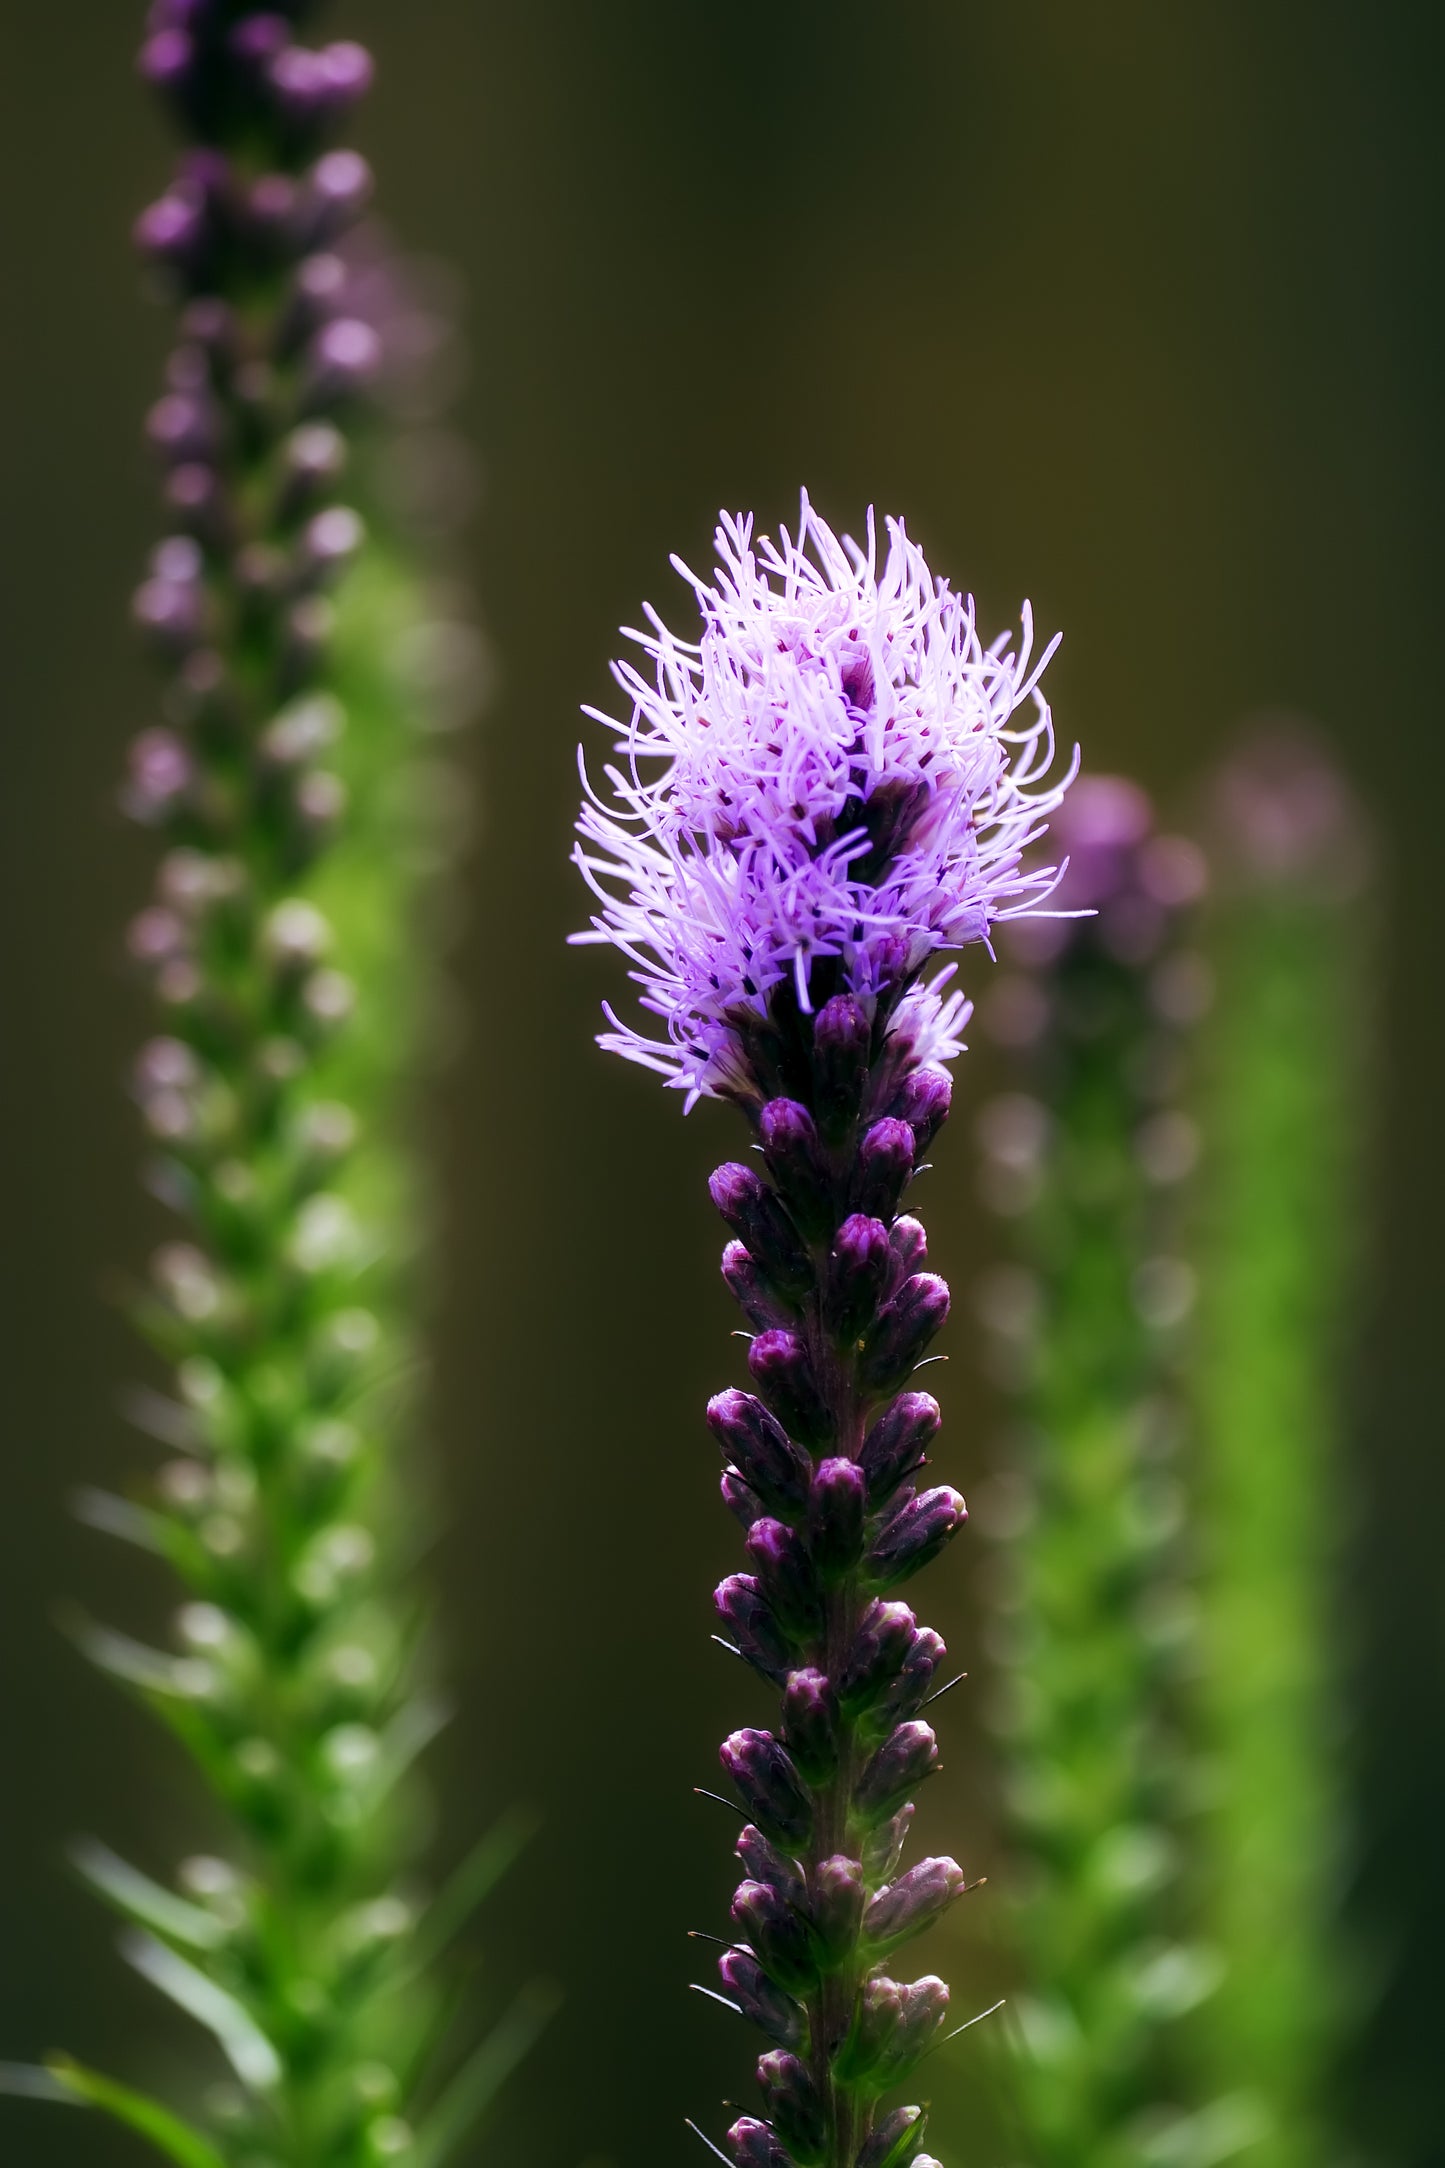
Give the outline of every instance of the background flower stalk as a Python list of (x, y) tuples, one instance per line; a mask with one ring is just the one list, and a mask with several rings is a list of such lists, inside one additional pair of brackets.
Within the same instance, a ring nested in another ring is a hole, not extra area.
[(430, 1905), (411, 1884), (417, 1825), (411, 1769), (442, 1718), (421, 1664), (422, 1602), (402, 1573), (417, 1532), (416, 1479), (401, 1457), (416, 1425), (418, 1172), (397, 1131), (434, 980), (413, 943), (450, 839), (429, 814), (421, 733), (455, 718), (469, 644), (416, 555), (418, 506), (399, 507), (395, 465), (430, 426), (439, 325), (423, 284), (362, 218), (373, 190), (367, 163), (335, 137), (372, 73), (358, 44), (305, 45), (299, 6), (280, 12), (225, 0), (156, 0), (139, 64), (188, 138), (172, 184), (138, 221), (137, 242), (180, 312), (163, 393), (147, 420), (170, 520), (134, 609), (168, 676), (165, 719), (133, 744), (124, 803), (162, 844), (155, 895), (130, 928), (130, 955), (151, 984), (163, 1024), (137, 1060), (133, 1086), (152, 1149), (151, 1187), (184, 1225), (158, 1252), (136, 1318), (168, 1368), (170, 1386), (136, 1395), (135, 1412), (171, 1456), (135, 1498), (89, 1495), (87, 1517), (163, 1559), (184, 1589), (169, 1650), (90, 1627), (89, 1652), (160, 1717), (194, 1759), (217, 1805), (217, 1856), (188, 1861), (171, 1888), (89, 1844), (81, 1869), (128, 1923), (123, 1948), (139, 1971), (213, 2036), (232, 2078), (193, 2120), (61, 2058), (29, 2086), (106, 2108), (183, 2168), (432, 2168), (452, 2155), (541, 2018), (547, 1997), (531, 1992), (471, 2056), (456, 2052), (445, 1954), (521, 1834), (504, 1823)]
[(741, 2116), (726, 2141), (740, 2168), (895, 2168), (924, 2163), (925, 2109), (883, 2105), (945, 2038), (950, 1997), (939, 1978), (895, 1979), (895, 1957), (963, 1892), (963, 1871), (946, 1856), (901, 1867), (916, 1793), (940, 1763), (925, 1710), (943, 1683), (944, 1644), (897, 1594), (964, 1523), (963, 1497), (927, 1476), (940, 1410), (911, 1380), (948, 1312), (947, 1284), (927, 1269), (926, 1240), (904, 1197), (950, 1107), (945, 1059), (958, 1051), (968, 1005), (925, 967), (1047, 891), (1050, 876), (1021, 870), (1020, 855), (1064, 785), (1034, 789), (1052, 750), (1049, 717), (1026, 653), (979, 643), (970, 605), (937, 581), (898, 523), (860, 549), (834, 536), (804, 501), (797, 537), (755, 541), (749, 519), (723, 520), (713, 584), (687, 576), (703, 614), (700, 641), (678, 641), (655, 616), (641, 642), (655, 675), (617, 666), (633, 710), (602, 792), (588, 792), (576, 860), (601, 905), (587, 938), (618, 945), (665, 1035), (653, 1040), (611, 1014), (603, 1042), (688, 1092), (731, 1098), (747, 1116), (759, 1163), (720, 1166), (709, 1189), (730, 1234), (722, 1271), (753, 1331), (747, 1360), (754, 1389), (717, 1394), (707, 1417), (723, 1455), (722, 1496), (745, 1530), (746, 1565), (715, 1592), (721, 1637), (781, 1694), (775, 1727), (735, 1730), (720, 1757), (747, 1815), (721, 1994), (771, 2041), (757, 2069), (766, 2116)]

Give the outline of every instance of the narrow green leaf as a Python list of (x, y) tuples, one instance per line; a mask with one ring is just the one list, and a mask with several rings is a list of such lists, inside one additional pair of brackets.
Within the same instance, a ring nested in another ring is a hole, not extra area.
[(462, 1930), (493, 1887), (507, 1871), (536, 1831), (536, 1818), (530, 1811), (516, 1808), (507, 1811), (480, 1840), (433, 1901), (420, 1922), (412, 1947), (417, 1968), (430, 1968)]
[(254, 2091), (264, 2092), (275, 2086), (282, 2072), (275, 2048), (251, 2015), (237, 1998), (152, 1935), (136, 1932), (122, 1937), (122, 1952), (135, 1969), (215, 2036), (242, 2082)]
[(165, 1939), (198, 1951), (213, 1949), (225, 1939), (225, 1928), (214, 1915), (172, 1893), (98, 1842), (84, 1838), (71, 1847), (72, 1861), (86, 1882), (127, 1919)]
[(72, 2089), (66, 2085), (49, 2069), (42, 2065), (0, 2062), (0, 2094), (12, 2097), (27, 2098), (70, 2106), (78, 2106), (82, 2104)]
[(223, 2157), (204, 2136), (159, 2103), (142, 2094), (60, 2055), (50, 2059), (46, 2070), (68, 2097), (99, 2109), (144, 2138), (176, 2168), (227, 2168)]
[(502, 2084), (533, 2044), (559, 2005), (561, 1995), (553, 1983), (539, 1980), (525, 1987), (487, 2038), (461, 2067), (417, 2132), (414, 2156), (415, 2168), (440, 2168), (475, 2129)]

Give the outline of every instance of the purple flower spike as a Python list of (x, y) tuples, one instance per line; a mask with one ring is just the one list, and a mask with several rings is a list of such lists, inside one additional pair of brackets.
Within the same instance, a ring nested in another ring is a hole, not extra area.
[(1054, 744), (1026, 613), (1019, 647), (978, 639), (971, 605), (933, 576), (897, 521), (858, 547), (822, 525), (804, 498), (797, 537), (755, 538), (751, 520), (723, 518), (711, 580), (684, 573), (700, 614), (694, 637), (676, 635), (649, 609), (638, 662), (615, 666), (626, 718), (613, 726), (614, 758), (586, 787), (574, 858), (595, 900), (587, 940), (624, 952), (647, 1023), (607, 1010), (602, 1043), (686, 1093), (730, 1099), (749, 1121), (753, 1153), (716, 1170), (710, 1194), (731, 1232), (722, 1273), (754, 1334), (746, 1359), (757, 1394), (719, 1394), (708, 1417), (725, 1457), (723, 1498), (745, 1528), (749, 1573), (728, 1577), (716, 1597), (725, 1638), (782, 1691), (777, 1732), (734, 1732), (722, 1758), (757, 1823), (738, 1842), (747, 1875), (733, 1917), (749, 1946), (723, 1961), (734, 1998), (780, 2048), (758, 2068), (770, 2120), (735, 2124), (735, 2157), (757, 2168), (908, 2168), (925, 2135), (921, 2109), (879, 2110), (878, 2095), (928, 2051), (948, 2004), (943, 1983), (878, 1980), (876, 1960), (939, 1913), (960, 1877), (948, 1859), (899, 1875), (917, 1787), (938, 1767), (938, 1744), (918, 1714), (934, 1691), (944, 1643), (903, 1604), (879, 1599), (939, 1552), (965, 1516), (954, 1489), (914, 1490), (940, 1427), (936, 1401), (905, 1388), (949, 1310), (947, 1284), (928, 1269), (925, 1231), (900, 1203), (946, 1118), (969, 1005), (946, 958), (1049, 897), (1055, 875), (1023, 860), (1073, 775), (1046, 781)]

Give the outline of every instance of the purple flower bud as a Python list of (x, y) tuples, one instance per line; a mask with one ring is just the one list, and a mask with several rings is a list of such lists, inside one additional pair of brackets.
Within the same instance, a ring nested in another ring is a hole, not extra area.
[(821, 1597), (811, 1559), (801, 1538), (786, 1524), (769, 1516), (754, 1523), (747, 1536), (746, 1549), (763, 1591), (784, 1632), (801, 1644), (817, 1638), (822, 1628)]
[[(778, 1843), (806, 1844), (812, 1828), (812, 1808), (793, 1762), (778, 1740), (765, 1730), (746, 1728), (731, 1734), (719, 1750), (722, 1766), (739, 1791), (753, 1821)], [(913, 1726), (902, 1729), (926, 1731), (926, 1727)], [(892, 1742), (879, 1752), (887, 1754)], [(900, 1753), (893, 1758), (901, 1764)]]
[(927, 2111), (917, 2106), (905, 2106), (892, 2111), (875, 2128), (856, 2157), (855, 2168), (905, 2168), (905, 2164), (914, 2162), (926, 2131)]
[(769, 1884), (750, 1880), (742, 1881), (734, 1895), (730, 1916), (739, 1934), (752, 1948), (770, 1977), (784, 1989), (803, 1998), (812, 1993), (818, 1984), (819, 1970), (814, 1939), (809, 1921)]
[(207, 221), (204, 201), (194, 192), (177, 188), (169, 191), (141, 213), (133, 229), (133, 240), (140, 253), (156, 262), (171, 265), (188, 264), (198, 256), (204, 243)]
[(745, 1481), (775, 1514), (800, 1514), (807, 1501), (812, 1473), (811, 1462), (757, 1397), (735, 1389), (729, 1389), (714, 1396), (707, 1406), (707, 1421), (723, 1451)]
[(288, 46), (291, 33), (285, 17), (276, 12), (263, 12), (251, 15), (235, 25), (229, 33), (227, 42), (234, 58), (242, 67), (254, 72)]
[(298, 189), (291, 176), (281, 173), (264, 173), (252, 183), (245, 197), (243, 227), (253, 246), (260, 246), (275, 255), (290, 255), (298, 244)]
[(376, 374), (382, 358), (380, 337), (373, 327), (356, 317), (340, 317), (324, 326), (313, 343), (307, 360), (306, 401), (311, 408), (351, 396), (366, 386)]
[(897, 1872), (915, 1812), (912, 1803), (906, 1803), (893, 1817), (878, 1827), (865, 1839), (862, 1852), (862, 1864), (865, 1881), (869, 1887), (876, 1887), (891, 1880)]
[(828, 1000), (814, 1020), (813, 1057), (815, 1106), (820, 1127), (825, 1135), (837, 1140), (858, 1117), (867, 1073), (871, 1043), (871, 1023), (858, 998), (845, 993)]
[(791, 1326), (797, 1311), (772, 1288), (742, 1242), (734, 1240), (725, 1245), (722, 1260), (722, 1276), (750, 1324), (758, 1331)]
[(720, 1492), (724, 1503), (746, 1531), (765, 1515), (765, 1508), (757, 1493), (749, 1486), (735, 1467), (730, 1465), (724, 1471), (720, 1481)]
[(757, 2067), (757, 2079), (769, 2116), (791, 2159), (801, 2168), (820, 2168), (828, 2152), (825, 2108), (810, 2070), (796, 2055), (775, 2049), (761, 2058)]
[(129, 774), (123, 796), (124, 808), (138, 821), (151, 825), (165, 817), (189, 789), (195, 771), (188, 750), (174, 734), (158, 728), (139, 733), (129, 751)]
[(904, 1502), (876, 1535), (864, 1566), (870, 1586), (881, 1590), (901, 1583), (938, 1555), (968, 1518), (964, 1498), (949, 1486), (940, 1486)]
[(916, 1158), (922, 1155), (939, 1131), (950, 1110), (952, 1094), (952, 1080), (948, 1073), (938, 1068), (924, 1066), (912, 1072), (905, 1081), (889, 1111), (892, 1115), (908, 1122), (914, 1133)]
[(877, 1975), (862, 1985), (851, 2030), (832, 2065), (842, 2082), (861, 2086), (875, 2095), (907, 2076), (934, 2044), (948, 2013), (949, 1993), (944, 1981), (933, 1975), (907, 1985)]
[(792, 1655), (777, 1620), (755, 1577), (736, 1573), (725, 1578), (715, 1590), (714, 1603), (723, 1632), (733, 1641), (742, 1656), (766, 1677), (780, 1683), (787, 1675)]
[(738, 1837), (735, 1850), (748, 1878), (767, 1884), (801, 1910), (806, 1904), (807, 1893), (802, 1871), (796, 1862), (776, 1848), (754, 1824), (746, 1824)]
[(740, 1163), (725, 1163), (709, 1179), (709, 1193), (718, 1212), (740, 1238), (766, 1278), (785, 1293), (802, 1294), (812, 1285), (812, 1265), (780, 1200), (753, 1169)]
[(147, 416), (145, 425), (148, 441), (166, 462), (187, 461), (213, 457), (217, 443), (216, 411), (207, 397), (172, 392), (165, 395), (153, 405)]
[(809, 1445), (826, 1443), (833, 1431), (833, 1421), (819, 1393), (809, 1353), (801, 1337), (789, 1331), (775, 1329), (761, 1334), (751, 1343), (746, 1360), (764, 1398), (794, 1439)]
[(162, 28), (144, 42), (138, 57), (137, 68), (142, 78), (164, 94), (175, 94), (185, 88), (195, 61), (195, 48), (192, 38), (181, 28)]
[(808, 1784), (817, 1788), (830, 1782), (838, 1769), (840, 1718), (839, 1700), (826, 1674), (812, 1667), (792, 1672), (787, 1681), (783, 1703), (784, 1739), (800, 1774)]
[(941, 1425), (941, 1412), (935, 1399), (927, 1393), (911, 1392), (902, 1394), (868, 1431), (859, 1454), (859, 1463), (867, 1480), (870, 1505), (878, 1506), (885, 1502), (902, 1483), (926, 1463), (926, 1449)]
[(738, 2119), (727, 2133), (727, 2141), (737, 2168), (791, 2168), (789, 2154), (769, 2124), (752, 2117), (745, 2116)]
[(838, 1965), (851, 1955), (857, 1942), (864, 1911), (865, 1891), (862, 1867), (858, 1862), (839, 1852), (822, 1861), (813, 1873), (810, 1895), (810, 1909), (825, 1970)]
[(833, 1221), (832, 1187), (821, 1155), (815, 1123), (807, 1108), (792, 1099), (776, 1098), (765, 1104), (758, 1119), (765, 1163), (798, 1226), (808, 1235), (821, 1235), (830, 1231)]
[(927, 1243), (925, 1229), (915, 1217), (904, 1215), (894, 1221), (890, 1234), (890, 1243), (895, 1255), (898, 1283), (925, 1268), (927, 1261)]
[(935, 1736), (929, 1725), (915, 1720), (899, 1725), (866, 1765), (855, 1792), (855, 1810), (864, 1824), (874, 1824), (892, 1815), (941, 1764)]
[(814, 1473), (808, 1513), (808, 1539), (814, 1567), (825, 1585), (842, 1579), (856, 1567), (863, 1551), (866, 1480), (860, 1467), (848, 1458), (836, 1457), (822, 1461)]
[(872, 1706), (886, 1691), (906, 1659), (918, 1629), (914, 1615), (905, 1603), (873, 1602), (861, 1619), (838, 1683), (841, 1705), (850, 1716), (857, 1716)]
[(853, 1342), (864, 1331), (891, 1290), (897, 1262), (884, 1221), (854, 1212), (837, 1228), (827, 1269), (826, 1288), (826, 1314), (830, 1325), (840, 1343)]
[(948, 1315), (950, 1298), (947, 1283), (938, 1275), (927, 1273), (913, 1275), (879, 1314), (859, 1363), (859, 1381), (873, 1396), (894, 1392), (907, 1380)]
[(875, 1739), (891, 1726), (915, 1715), (928, 1698), (937, 1672), (947, 1653), (943, 1639), (932, 1629), (921, 1627), (916, 1630), (905, 1658), (876, 1707), (868, 1713), (864, 1727)]
[(891, 1223), (915, 1165), (914, 1134), (907, 1121), (886, 1117), (870, 1126), (860, 1144), (853, 1180), (852, 1202), (856, 1211)]
[(172, 652), (182, 652), (200, 638), (202, 613), (201, 598), (194, 584), (180, 584), (159, 578), (145, 582), (134, 594), (132, 608), (135, 623), (161, 647)]
[(743, 2015), (779, 2045), (790, 2048), (798, 2046), (806, 2036), (806, 2020), (801, 2006), (770, 1979), (755, 1956), (749, 1951), (729, 1950), (719, 1959), (718, 1970), (725, 1989), (739, 2005)]
[(308, 250), (327, 244), (353, 224), (370, 198), (374, 183), (368, 162), (353, 149), (330, 151), (315, 163), (308, 178), (308, 210), (305, 243)]
[(864, 1915), (862, 1935), (875, 1955), (884, 1955), (933, 1924), (965, 1888), (964, 1872), (950, 1856), (925, 1858), (873, 1897)]

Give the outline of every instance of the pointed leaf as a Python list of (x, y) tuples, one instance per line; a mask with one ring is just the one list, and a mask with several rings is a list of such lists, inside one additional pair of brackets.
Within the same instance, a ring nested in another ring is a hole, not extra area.
[(473, 2131), (508, 2075), (533, 2044), (560, 2003), (560, 1993), (551, 1982), (539, 1981), (525, 1987), (488, 2037), (461, 2067), (417, 2132), (414, 2156), (415, 2168), (440, 2168)]
[(176, 2168), (227, 2168), (222, 2155), (199, 2133), (163, 2105), (138, 2092), (59, 2055), (51, 2059), (47, 2067), (57, 2084), (78, 2102), (98, 2108), (145, 2139)]
[(275, 2048), (241, 2002), (196, 1967), (148, 1934), (130, 1933), (122, 1938), (122, 1953), (140, 1973), (215, 2036), (243, 2083), (255, 2092), (269, 2091), (281, 2077), (281, 2066)]
[(72, 1846), (71, 1857), (78, 1871), (93, 1889), (135, 1925), (147, 1928), (164, 1939), (198, 1951), (216, 1948), (225, 1938), (225, 1928), (214, 1915), (170, 1892), (95, 1840), (85, 1839)]

